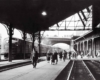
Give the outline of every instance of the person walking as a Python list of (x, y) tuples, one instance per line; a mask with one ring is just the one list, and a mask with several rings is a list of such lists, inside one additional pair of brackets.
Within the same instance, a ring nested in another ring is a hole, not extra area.
[(57, 53), (54, 49), (53, 52), (51, 56), (51, 64), (54, 64), (52, 65), (57, 64), (58, 60), (58, 58)]
[(60, 60), (62, 60), (62, 52), (60, 52), (59, 55)]
[(62, 58), (63, 56), (63, 60), (65, 63), (66, 55), (66, 51), (63, 51)]
[(51, 64), (55, 65), (54, 64), (55, 61), (54, 56), (54, 51), (51, 56)]
[(33, 68), (36, 68), (37, 63), (38, 59), (38, 52), (36, 51), (34, 51), (34, 48), (31, 54), (31, 59), (33, 66)]
[(48, 51), (46, 56), (47, 58), (47, 62), (49, 63), (50, 62), (50, 58), (51, 54), (50, 51)]
[(55, 50), (54, 55), (54, 61), (57, 65), (58, 59), (57, 54), (58, 54)]
[(69, 53), (69, 59), (71, 59), (71, 50)]

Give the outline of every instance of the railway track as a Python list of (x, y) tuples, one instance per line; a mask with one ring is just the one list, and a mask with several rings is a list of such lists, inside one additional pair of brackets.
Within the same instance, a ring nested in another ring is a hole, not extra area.
[[(25, 61), (27, 62), (22, 62), (13, 64), (2, 66), (0, 66), (0, 72), (6, 71), (12, 69), (24, 66), (32, 64), (31, 61)], [(44, 61), (46, 59), (39, 59), (38, 62)]]
[(68, 75), (67, 79), (62, 79), (65, 80), (100, 80), (100, 61), (94, 60), (83, 60), (85, 61), (81, 60), (74, 60), (72, 65), (70, 65), (70, 70), (68, 74), (66, 75)]
[(85, 61), (81, 60), (71, 60), (68, 64), (57, 77), (55, 80), (100, 80), (100, 62), (98, 61), (84, 60)]
[(55, 80), (65, 80), (69, 78), (70, 74), (68, 73), (71, 73), (71, 69), (74, 62), (71, 60), (68, 64), (57, 77)]
[(0, 68), (0, 72), (6, 71), (12, 69), (24, 66), (31, 64), (31, 61), (27, 61), (27, 62), (20, 63), (9, 65), (5, 66), (1, 66)]
[(72, 70), (70, 72), (72, 73), (69, 73), (70, 75), (69, 79), (66, 80), (96, 80), (92, 74), (89, 70), (88, 68), (82, 60), (75, 60), (73, 66)]
[(94, 76), (96, 80), (100, 80), (100, 62), (99, 62), (95, 60), (90, 60), (92, 61), (88, 60), (86, 61), (84, 61), (89, 69), (90, 69), (91, 72)]
[(62, 71), (55, 80), (96, 80), (94, 76), (91, 72), (87, 66), (84, 61), (80, 60), (71, 60), (69, 63)]

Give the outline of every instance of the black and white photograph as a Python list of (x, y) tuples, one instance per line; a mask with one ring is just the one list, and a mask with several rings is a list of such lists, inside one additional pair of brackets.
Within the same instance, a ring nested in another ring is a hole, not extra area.
[(0, 80), (100, 80), (100, 0), (0, 0)]

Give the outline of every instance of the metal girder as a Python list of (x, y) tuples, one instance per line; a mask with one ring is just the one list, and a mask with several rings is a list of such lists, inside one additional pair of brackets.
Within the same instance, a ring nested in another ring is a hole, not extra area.
[(60, 27), (58, 23), (57, 22), (57, 27)]
[(86, 8), (89, 13), (90, 13), (90, 9), (88, 8)]
[(75, 31), (79, 22), (78, 20), (77, 23), (75, 27), (74, 28)]
[(86, 16), (85, 16), (83, 11), (81, 11), (82, 14), (85, 20), (86, 22), (87, 20)]
[[(57, 30), (58, 31), (83, 31), (84, 29), (66, 29), (67, 30), (64, 29), (61, 29)], [(48, 29), (50, 30), (45, 30), (47, 31), (57, 31), (55, 29)], [(84, 30), (92, 30), (90, 29), (86, 29)]]
[(79, 13), (78, 14), (78, 15), (84, 27), (85, 30), (85, 24), (81, 17)]
[(67, 26), (66, 31), (68, 27), (73, 18), (73, 16), (72, 16)]

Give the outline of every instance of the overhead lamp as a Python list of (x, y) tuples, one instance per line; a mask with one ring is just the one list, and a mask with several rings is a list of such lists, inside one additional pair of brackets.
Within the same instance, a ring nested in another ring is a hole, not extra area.
[(46, 11), (43, 11), (42, 14), (44, 16), (48, 15), (47, 14)]

